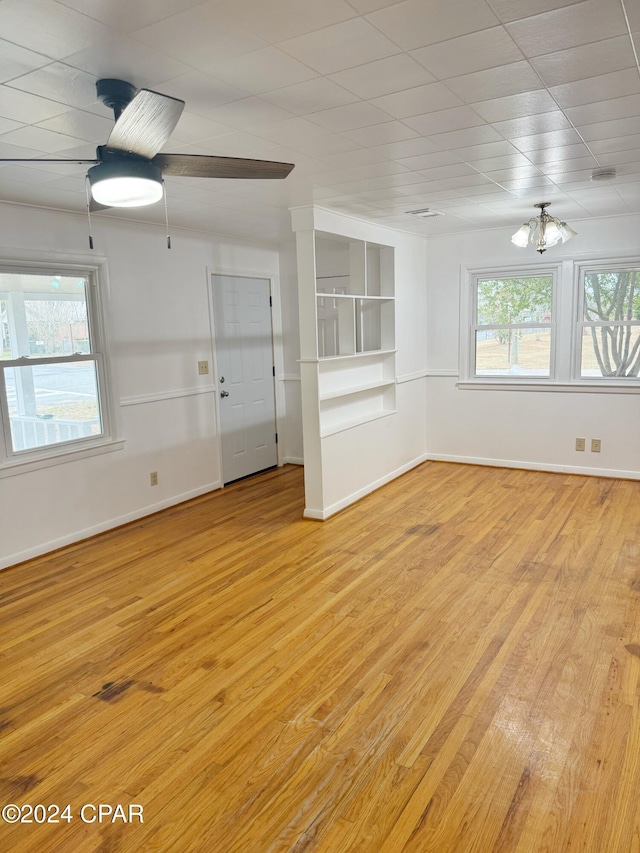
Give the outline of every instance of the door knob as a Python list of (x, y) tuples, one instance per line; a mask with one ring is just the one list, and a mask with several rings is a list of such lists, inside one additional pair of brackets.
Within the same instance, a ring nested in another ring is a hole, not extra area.
[(227, 397), (229, 396), (229, 392), (225, 390), (222, 390), (220, 394), (220, 395), (222, 398)]

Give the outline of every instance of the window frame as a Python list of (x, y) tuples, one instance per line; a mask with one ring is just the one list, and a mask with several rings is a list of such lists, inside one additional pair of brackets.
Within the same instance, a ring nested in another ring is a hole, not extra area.
[[(106, 318), (108, 295), (108, 278), (105, 260), (75, 258), (71, 261), (53, 254), (52, 259), (7, 257), (6, 253), (0, 251), (0, 272), (7, 273), (60, 276), (78, 276), (86, 279), (85, 300), (91, 347), (91, 353), (33, 357), (0, 360), (0, 478), (122, 448), (125, 442), (117, 439), (113, 400), (114, 390), (111, 374)], [(13, 449), (7, 392), (4, 372), (7, 367), (35, 366), (45, 364), (71, 364), (88, 362), (95, 363), (98, 402), (102, 429), (99, 435), (82, 437), (49, 445), (17, 451)]]
[[(478, 267), (460, 267), (460, 318), (458, 388), (462, 390), (496, 390), (595, 393), (638, 394), (640, 387), (640, 377), (613, 377), (581, 376), (580, 332), (582, 328), (584, 299), (581, 277), (586, 272), (640, 268), (640, 257), (636, 252), (615, 257), (586, 253), (569, 258), (561, 258), (555, 263), (533, 266), (500, 264)], [(555, 335), (552, 342), (555, 365), (554, 377), (474, 376), (475, 369), (471, 327), (475, 322), (476, 280), (480, 278), (505, 278), (528, 274), (541, 275), (552, 269), (556, 270), (556, 283), (552, 313), (555, 318)]]
[[(461, 330), (460, 381), (475, 385), (530, 385), (557, 381), (557, 351), (560, 273), (560, 264), (545, 264), (544, 267), (520, 266), (501, 266), (469, 269), (465, 272), (468, 292), (466, 300), (461, 300), (461, 309), (466, 304), (466, 311), (461, 311), (462, 326)], [(477, 374), (476, 334), (478, 330), (534, 328), (550, 327), (550, 363), (548, 376), (540, 375), (525, 376), (510, 374)], [(494, 279), (537, 277), (549, 275), (552, 279), (551, 321), (545, 324), (535, 323), (477, 324), (478, 295), (478, 281)]]
[(625, 388), (636, 389), (640, 386), (640, 376), (582, 376), (582, 334), (584, 328), (604, 326), (640, 326), (640, 320), (624, 322), (620, 321), (584, 321), (585, 292), (585, 277), (588, 273), (607, 272), (615, 272), (629, 270), (640, 270), (640, 257), (632, 258), (626, 257), (621, 259), (610, 258), (576, 261), (574, 265), (574, 286), (576, 310), (572, 344), (572, 366), (571, 375), (572, 381), (580, 384), (593, 383), (608, 389), (617, 388), (621, 391)]

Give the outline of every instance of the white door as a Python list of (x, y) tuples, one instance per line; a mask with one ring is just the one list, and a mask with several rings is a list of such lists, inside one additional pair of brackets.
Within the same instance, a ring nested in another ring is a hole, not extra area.
[(227, 483), (277, 465), (274, 368), (270, 295), (270, 281), (265, 279), (213, 274), (212, 279), (215, 340), (222, 451), (223, 481)]

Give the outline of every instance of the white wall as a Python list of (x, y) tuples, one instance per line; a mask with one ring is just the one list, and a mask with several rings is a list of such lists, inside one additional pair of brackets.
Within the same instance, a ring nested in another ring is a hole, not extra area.
[[(571, 222), (579, 235), (566, 244), (552, 247), (541, 258), (532, 248), (525, 250), (512, 246), (510, 237), (517, 223), (506, 229), (428, 239), (428, 290), (427, 329), (429, 378), (428, 385), (427, 441), (429, 458), (617, 476), (640, 477), (640, 442), (637, 435), (640, 418), (640, 393), (626, 394), (490, 390), (463, 390), (458, 388), (460, 285), (461, 268), (524, 264), (534, 265), (598, 255), (609, 258), (640, 253), (640, 216), (627, 216)], [(575, 437), (599, 438), (603, 441), (601, 454), (575, 451)]]
[[(303, 239), (300, 243), (301, 273), (299, 277), (300, 327), (305, 338), (302, 349), (307, 362), (302, 365), (303, 416), (305, 421), (305, 456), (306, 516), (324, 519), (424, 460), (426, 456), (426, 368), (427, 348), (425, 331), (426, 315), (426, 240), (421, 236), (394, 230), (318, 207), (306, 207), (293, 210), (294, 228)], [(307, 251), (313, 228), (320, 231), (393, 247), (395, 255), (395, 334), (397, 387), (395, 411), (386, 416), (320, 437), (315, 329), (316, 325), (316, 305), (313, 254)]]
[[(124, 449), (0, 479), (0, 566), (5, 566), (221, 486), (213, 375), (198, 377), (197, 360), (213, 362), (209, 306), (207, 269), (257, 273), (278, 278), (280, 257), (276, 247), (253, 245), (229, 238), (174, 229), (171, 250), (167, 250), (163, 228), (94, 216), (95, 255), (107, 258), (109, 289), (107, 326), (110, 337), (118, 437), (124, 440)], [(49, 257), (89, 256), (85, 217), (0, 203), (0, 253), (31, 257), (34, 250)], [(289, 430), (293, 451), (282, 448), (284, 457), (299, 453), (294, 416)], [(295, 281), (280, 287), (281, 301), (286, 304), (295, 298)], [(160, 485), (150, 488), (149, 472), (158, 471)], [(298, 342), (292, 337), (294, 363)], [(286, 345), (284, 362), (292, 362)], [(291, 335), (289, 318), (285, 334)]]

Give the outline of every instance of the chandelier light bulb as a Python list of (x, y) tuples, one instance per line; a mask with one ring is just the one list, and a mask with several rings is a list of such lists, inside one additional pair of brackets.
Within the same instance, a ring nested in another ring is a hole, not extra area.
[(561, 241), (565, 243), (577, 234), (570, 226), (547, 213), (546, 209), (550, 203), (536, 203), (535, 207), (540, 208), (540, 213), (538, 217), (534, 217), (520, 227), (511, 237), (511, 242), (521, 248), (526, 248), (529, 243), (533, 244), (541, 255), (546, 249), (555, 245)]

